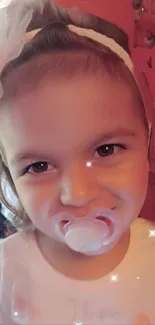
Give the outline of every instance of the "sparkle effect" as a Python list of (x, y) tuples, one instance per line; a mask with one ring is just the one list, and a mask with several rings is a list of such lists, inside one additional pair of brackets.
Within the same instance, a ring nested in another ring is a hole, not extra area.
[[(86, 166), (89, 167), (93, 166), (92, 165), (92, 164), (89, 160), (87, 163), (86, 161)], [(80, 322), (80, 324), (81, 324), (81, 323)]]
[(118, 282), (118, 275), (111, 275), (111, 282)]
[(151, 237), (155, 237), (155, 229), (149, 229), (149, 237), (148, 235), (149, 239)]
[(14, 312), (14, 316), (18, 316), (18, 312)]

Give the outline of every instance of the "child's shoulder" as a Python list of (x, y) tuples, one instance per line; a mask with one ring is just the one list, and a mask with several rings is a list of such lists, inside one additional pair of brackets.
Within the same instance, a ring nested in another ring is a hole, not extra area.
[(142, 255), (143, 259), (151, 259), (151, 255), (153, 257), (152, 262), (153, 260), (153, 264), (155, 264), (155, 222), (149, 221), (145, 219), (139, 218), (133, 223), (133, 224), (131, 227), (131, 244), (133, 251), (137, 251), (138, 254)]
[(19, 240), (20, 237), (18, 232), (16, 233), (11, 235), (3, 239), (2, 237), (0, 240), (0, 249), (6, 245), (10, 245), (17, 240)]
[[(35, 237), (29, 232), (25, 231), (21, 231), (4, 239), (0, 240), (0, 308), (11, 308), (12, 300), (11, 302), (10, 297), (12, 297), (13, 291), (15, 287), (14, 286), (18, 287), (22, 286), (23, 291), (23, 285), (28, 283), (32, 284), (29, 279), (29, 274), (31, 271), (31, 263), (29, 263), (29, 260), (33, 261), (34, 254), (32, 245)], [(24, 288), (26, 291), (26, 285)]]
[(21, 231), (19, 232), (14, 234), (4, 239), (1, 239), (0, 242), (0, 255), (2, 259), (2, 256), (8, 259), (11, 258), (11, 259), (14, 258), (14, 260), (17, 255), (19, 259), (20, 253), (23, 259), (24, 255), (27, 252), (29, 254), (32, 248), (34, 237), (33, 233), (29, 231)]
[(136, 236), (141, 237), (147, 238), (151, 236), (151, 237), (155, 237), (155, 220), (154, 222), (149, 220), (145, 219), (139, 217), (139, 218), (135, 219), (137, 220), (132, 224), (131, 229), (131, 233), (136, 234)]

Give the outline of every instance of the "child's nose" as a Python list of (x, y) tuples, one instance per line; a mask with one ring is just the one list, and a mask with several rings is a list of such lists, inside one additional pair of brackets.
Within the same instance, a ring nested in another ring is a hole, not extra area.
[(75, 171), (73, 171), (75, 172), (69, 175), (65, 175), (62, 179), (60, 187), (60, 200), (63, 205), (68, 205), (76, 207), (81, 207), (87, 204), (91, 201), (95, 199), (97, 197), (98, 193), (97, 187), (93, 186), (92, 185), (90, 181), (83, 175), (83, 177), (79, 175), (80, 174)]

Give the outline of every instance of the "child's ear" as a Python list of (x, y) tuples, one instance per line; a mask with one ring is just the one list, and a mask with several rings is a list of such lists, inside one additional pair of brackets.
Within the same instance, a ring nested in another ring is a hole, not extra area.
[(143, 313), (138, 313), (140, 314), (137, 314), (135, 318), (134, 317), (132, 325), (151, 325), (151, 322), (147, 314)]

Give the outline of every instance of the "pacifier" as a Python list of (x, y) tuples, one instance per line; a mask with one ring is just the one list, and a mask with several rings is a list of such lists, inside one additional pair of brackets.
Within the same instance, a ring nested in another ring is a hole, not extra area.
[(98, 209), (87, 216), (78, 218), (66, 213), (65, 214), (61, 213), (57, 215), (52, 218), (52, 222), (53, 234), (56, 240), (58, 240), (65, 244), (72, 250), (79, 253), (86, 255), (97, 255), (105, 253), (112, 249), (119, 240), (123, 232), (122, 224), (114, 211), (108, 210), (100, 210)]

